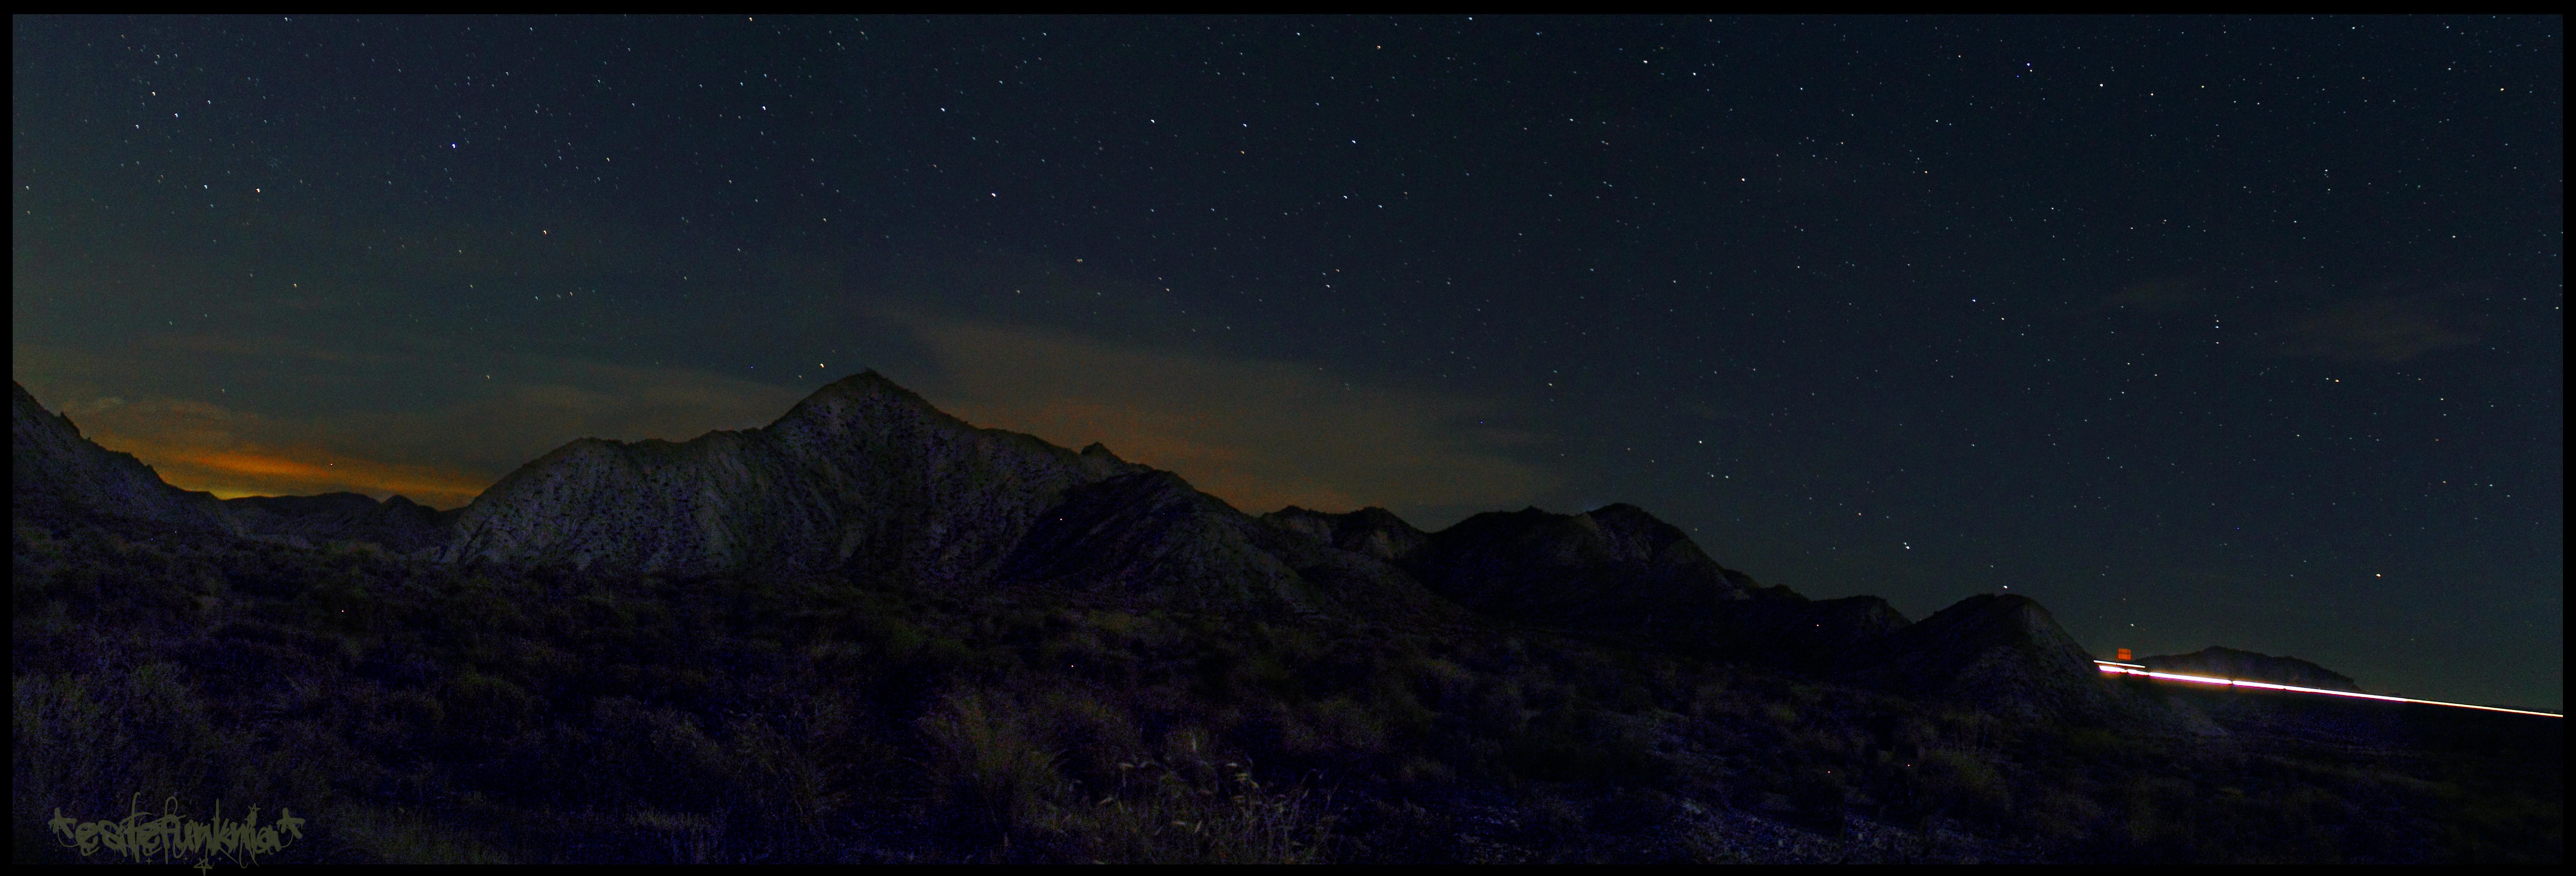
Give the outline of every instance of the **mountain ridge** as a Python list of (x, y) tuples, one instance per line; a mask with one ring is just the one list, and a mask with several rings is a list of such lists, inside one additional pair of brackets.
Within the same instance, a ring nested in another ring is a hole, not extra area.
[(986, 592), (1031, 586), (1115, 601), (1360, 617), (1472, 616), (1610, 641), (1788, 668), (1893, 689), (2037, 713), (2101, 713), (2104, 694), (2087, 656), (2038, 604), (2020, 597), (1974, 596), (1914, 624), (1877, 596), (1817, 601), (1716, 563), (1678, 528), (1624, 502), (1568, 515), (1535, 509), (1477, 514), (1437, 532), (1424, 532), (1381, 507), (1335, 515), (1291, 506), (1256, 518), (1192, 487), (1179, 475), (1124, 461), (1097, 442), (1075, 452), (1022, 433), (973, 426), (870, 370), (825, 385), (764, 427), (711, 431), (688, 441), (575, 439), (518, 468), (462, 508), (438, 513), (396, 496), (380, 502), (354, 494), (217, 500), (171, 487), (133, 457), (103, 450), (17, 387), (13, 484), (18, 496), (294, 544), (368, 540), (425, 559), (698, 576), (766, 570), (842, 575), (938, 592)]

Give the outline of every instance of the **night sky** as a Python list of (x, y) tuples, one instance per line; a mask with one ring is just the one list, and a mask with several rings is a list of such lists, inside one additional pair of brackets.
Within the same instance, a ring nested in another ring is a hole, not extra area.
[(873, 367), (960, 417), (1171, 469), (1248, 512), (1382, 505), (1431, 530), (1479, 511), (1634, 503), (1685, 529), (1721, 563), (1817, 597), (1879, 593), (1915, 619), (1980, 591), (2034, 595), (2089, 648), (2166, 654), (2218, 644), (2315, 660), (2381, 692), (2559, 708), (2563, 681), (2563, 19), (1572, 20), (1479, 18), (1181, 20), (13, 18), (13, 376), (108, 447), (135, 453), (177, 485), (227, 496), (356, 490), (456, 507), (518, 465), (576, 436), (673, 439), (764, 424), (825, 382)]

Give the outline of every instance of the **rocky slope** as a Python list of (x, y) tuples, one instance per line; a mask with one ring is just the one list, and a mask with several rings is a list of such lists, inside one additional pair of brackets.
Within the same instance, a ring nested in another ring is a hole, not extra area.
[(1207, 608), (1258, 604), (1304, 614), (1361, 605), (1435, 612), (1420, 587), (1377, 560), (1320, 547), (1263, 524), (1166, 472), (1125, 462), (1097, 443), (1076, 453), (1015, 432), (975, 428), (870, 371), (826, 386), (766, 428), (712, 433), (686, 443), (583, 440), (565, 446), (509, 475), (460, 512), (444, 558), (698, 574), (765, 568), (823, 571), (946, 591), (1040, 586), (1116, 599)]
[(1122, 461), (1097, 444), (1078, 454), (1021, 434), (974, 427), (936, 410), (915, 395), (870, 372), (827, 385), (766, 428), (710, 433), (688, 442), (576, 440), (519, 469), (476, 498), (459, 514), (446, 559), (590, 566), (685, 574), (707, 574), (755, 566), (845, 571), (936, 586), (982, 582), (998, 568), (1047, 511), (1073, 488), (1148, 470)]
[(67, 416), (50, 413), (22, 385), (13, 381), (12, 441), (13, 449), (13, 508), (39, 512), (81, 509), (188, 530), (237, 532), (241, 530), (211, 494), (181, 490), (164, 482), (155, 471), (129, 454), (110, 451), (85, 438)]
[(1261, 517), (1265, 521), (1278, 527), (1312, 537), (1335, 548), (1391, 563), (1421, 547), (1428, 540), (1425, 534), (1383, 508), (1371, 507), (1344, 514), (1333, 514), (1305, 509), (1293, 505)]
[(2038, 602), (2019, 595), (1982, 594), (1968, 598), (1863, 648), (1843, 672), (1847, 679), (1914, 696), (1971, 703), (1984, 709), (2033, 717), (2060, 718), (2100, 717), (2112, 713), (2114, 691), (2099, 675), (2090, 655), (2061, 628)]

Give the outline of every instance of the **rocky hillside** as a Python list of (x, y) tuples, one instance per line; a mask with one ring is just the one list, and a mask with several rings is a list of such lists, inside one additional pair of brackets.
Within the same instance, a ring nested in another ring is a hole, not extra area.
[(155, 471), (129, 454), (110, 451), (83, 437), (68, 416), (49, 413), (23, 385), (13, 382), (13, 507), (32, 510), (81, 509), (188, 530), (241, 531), (212, 494), (181, 490), (164, 482)]
[(578, 440), (527, 464), (479, 496), (461, 512), (446, 558), (702, 574), (761, 565), (853, 572), (939, 586), (982, 582), (998, 568), (1039, 520), (1073, 488), (1144, 470), (1095, 445), (1078, 454), (1021, 434), (974, 427), (936, 410), (915, 395), (870, 372), (827, 385), (766, 428), (714, 432), (687, 442)]
[(1970, 702), (1988, 710), (2034, 717), (2105, 716), (2113, 706), (2111, 690), (2101, 678), (2089, 654), (2066, 633), (2040, 604), (2024, 596), (1984, 594), (1968, 598), (1888, 636), (1862, 650), (1844, 677), (1913, 696)]

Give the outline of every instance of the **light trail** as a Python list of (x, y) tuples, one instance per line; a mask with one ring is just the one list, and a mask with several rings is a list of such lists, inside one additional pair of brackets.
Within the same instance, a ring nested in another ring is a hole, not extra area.
[(2173, 681), (2325, 695), (2392, 702), (2445, 706), (2505, 713), (2557, 718), (2564, 718), (2563, 714), (2458, 703), (2283, 685), (2256, 681), (2149, 671), (2143, 665), (2095, 660), (2101, 671), (2107, 674), (2121, 674)]

